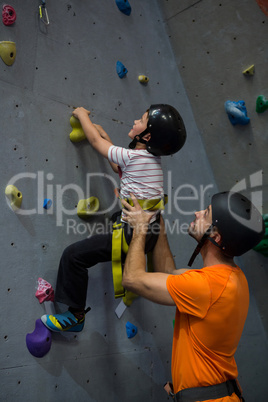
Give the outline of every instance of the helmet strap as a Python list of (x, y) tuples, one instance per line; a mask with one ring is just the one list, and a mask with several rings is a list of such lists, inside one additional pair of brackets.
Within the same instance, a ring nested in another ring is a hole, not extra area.
[(130, 150), (131, 149), (134, 149), (136, 146), (137, 142), (139, 142), (145, 144), (148, 142), (142, 138), (145, 136), (148, 132), (149, 134), (149, 129), (147, 128), (140, 134), (136, 135), (132, 141), (129, 145)]
[(208, 238), (209, 241), (222, 250), (225, 255), (227, 255), (225, 252), (225, 247), (220, 245), (212, 238)]
[(213, 225), (212, 224), (204, 234), (200, 241), (196, 247), (188, 263), (188, 266), (191, 267), (195, 259), (200, 252), (207, 239), (208, 239), (212, 231), (213, 227)]

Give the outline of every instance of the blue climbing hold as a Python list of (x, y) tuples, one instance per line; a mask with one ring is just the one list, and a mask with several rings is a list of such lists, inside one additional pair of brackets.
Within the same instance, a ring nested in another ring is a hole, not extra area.
[(52, 204), (52, 200), (50, 199), (44, 199), (43, 208), (45, 209), (49, 209), (50, 208)]
[(41, 319), (37, 319), (36, 322), (35, 326), (35, 330), (33, 332), (26, 335), (26, 344), (29, 351), (33, 356), (40, 358), (47, 354), (49, 351), (51, 347), (52, 340), (51, 331), (42, 323)]
[(131, 14), (131, 7), (128, 1), (129, 0), (115, 0), (118, 7), (121, 12), (128, 16)]
[(228, 115), (229, 119), (233, 125), (239, 124), (244, 125), (248, 124), (250, 121), (249, 117), (247, 115), (247, 110), (245, 106), (245, 102), (241, 100), (237, 102), (229, 100), (225, 102), (225, 109)]
[(136, 335), (138, 330), (136, 326), (133, 324), (129, 322), (126, 323), (126, 328), (127, 336), (128, 338), (132, 338)]
[(117, 73), (120, 78), (122, 78), (126, 75), (128, 71), (126, 67), (119, 61), (117, 61), (116, 68)]

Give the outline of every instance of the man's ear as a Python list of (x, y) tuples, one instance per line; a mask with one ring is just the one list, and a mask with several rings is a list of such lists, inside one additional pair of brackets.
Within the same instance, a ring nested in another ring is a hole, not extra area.
[(144, 140), (149, 141), (151, 139), (151, 135), (152, 134), (148, 133), (143, 137)]
[(210, 237), (213, 238), (214, 242), (215, 241), (219, 246), (221, 242), (221, 236), (218, 231), (214, 229), (213, 232), (212, 232)]

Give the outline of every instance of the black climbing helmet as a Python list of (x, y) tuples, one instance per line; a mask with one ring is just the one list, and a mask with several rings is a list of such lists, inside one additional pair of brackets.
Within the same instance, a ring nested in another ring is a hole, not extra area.
[[(172, 106), (165, 104), (159, 104), (155, 105), (151, 105), (149, 109), (147, 129), (143, 132), (135, 137), (129, 145), (131, 149), (135, 148), (137, 141), (146, 144), (147, 151), (157, 156), (174, 154), (182, 148), (186, 140), (186, 132), (183, 120), (178, 111)], [(148, 133), (152, 134), (149, 141), (145, 141), (142, 137)]]
[[(188, 265), (191, 266), (195, 258), (201, 249), (207, 239), (222, 250), (224, 254), (231, 257), (240, 256), (257, 245), (263, 238), (265, 231), (264, 221), (261, 214), (253, 204), (246, 197), (239, 193), (231, 192), (222, 192), (217, 194), (213, 195), (211, 202), (212, 214), (212, 224), (203, 236), (191, 258)], [(218, 244), (209, 236), (214, 227), (217, 228), (221, 236), (221, 245)]]

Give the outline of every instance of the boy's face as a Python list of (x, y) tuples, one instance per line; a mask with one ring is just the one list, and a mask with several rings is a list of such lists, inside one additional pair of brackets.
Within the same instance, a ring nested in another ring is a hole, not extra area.
[(135, 136), (142, 133), (147, 127), (148, 120), (149, 116), (148, 117), (148, 112), (145, 112), (141, 118), (142, 119), (136, 120), (134, 120), (134, 124), (132, 129), (131, 130), (128, 135), (131, 139), (134, 139)]

